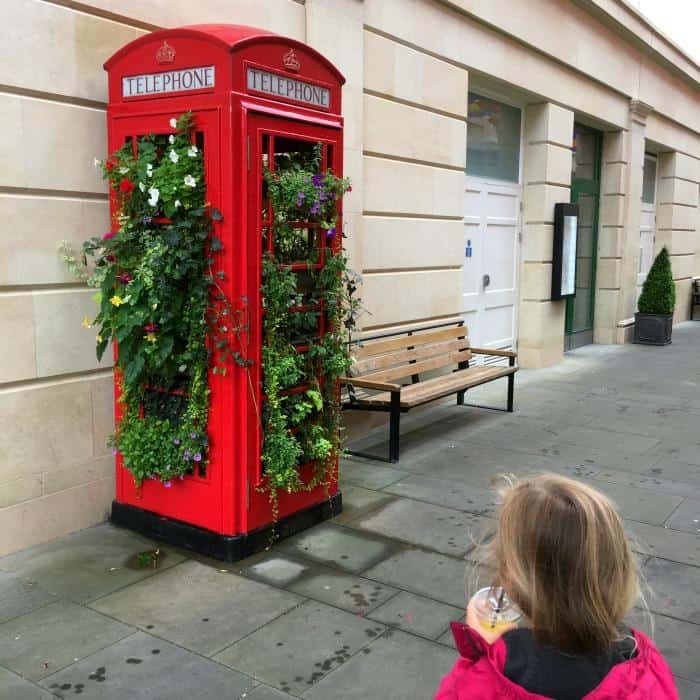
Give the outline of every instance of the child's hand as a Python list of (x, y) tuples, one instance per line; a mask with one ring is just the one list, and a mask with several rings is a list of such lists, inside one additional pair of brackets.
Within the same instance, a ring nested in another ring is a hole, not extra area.
[(487, 629), (480, 624), (472, 599), (470, 601), (467, 608), (467, 625), (479, 634), (489, 645), (494, 643), (505, 633), (518, 627), (515, 623), (499, 624), (495, 629)]

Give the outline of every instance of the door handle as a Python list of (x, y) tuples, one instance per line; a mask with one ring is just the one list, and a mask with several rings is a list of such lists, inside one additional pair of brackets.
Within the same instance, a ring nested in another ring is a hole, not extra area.
[(483, 277), (483, 287), (485, 288), (489, 286), (491, 281), (490, 279), (490, 275), (486, 274), (484, 274)]

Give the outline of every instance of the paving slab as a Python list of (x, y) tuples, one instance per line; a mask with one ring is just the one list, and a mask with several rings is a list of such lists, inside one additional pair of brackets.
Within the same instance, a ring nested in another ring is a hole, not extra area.
[(386, 505), (395, 499), (389, 494), (374, 490), (351, 485), (341, 478), (341, 488), (343, 503), (343, 512), (332, 519), (332, 522), (336, 524), (344, 524), (374, 510)]
[(195, 562), (190, 561), (103, 598), (91, 605), (94, 609), (204, 655), (211, 655), (257, 629), (302, 602), (301, 598), (291, 593)]
[(700, 683), (694, 683), (681, 678), (676, 677), (675, 680), (679, 695), (680, 700), (700, 700)]
[(630, 487), (626, 485), (609, 482), (604, 485), (601, 482), (589, 479), (580, 480), (604, 492), (613, 500), (624, 518), (652, 525), (662, 525), (683, 501), (683, 497), (660, 493), (647, 489), (639, 489)]
[(295, 554), (307, 559), (336, 566), (344, 570), (357, 573), (371, 566), (389, 556), (396, 549), (384, 539), (336, 525), (326, 523), (275, 545), (275, 550)]
[(435, 601), (425, 597), (406, 592), (402, 592), (367, 615), (377, 621), (413, 634), (434, 639), (442, 634), (451, 621), (458, 620), (464, 616), (464, 608), (459, 608)]
[(365, 577), (382, 582), (404, 590), (420, 594), (456, 607), (466, 606), (466, 590), (472, 590), (473, 568), (464, 560), (414, 548), (407, 548), (363, 573)]
[(0, 700), (55, 700), (56, 696), (4, 668), (0, 667)]
[(164, 698), (171, 700), (237, 700), (245, 698), (255, 683), (252, 678), (143, 632), (137, 633), (43, 680), (42, 685), (62, 698), (72, 698), (81, 695), (90, 700), (153, 700)]
[(631, 624), (647, 633), (653, 640), (665, 658), (675, 675), (690, 681), (700, 683), (700, 667), (698, 663), (698, 650), (700, 646), (700, 625), (652, 613), (651, 615), (635, 610), (629, 617)]
[(0, 623), (5, 622), (11, 619), (27, 613), (57, 600), (57, 596), (46, 591), (40, 586), (34, 582), (25, 580), (14, 574), (0, 571)]
[(252, 676), (272, 686), (295, 695), (300, 694), (349, 658), (386, 629), (383, 625), (313, 601), (308, 602), (262, 628), (218, 654), (215, 658), (222, 663)]
[(670, 560), (695, 566), (700, 566), (700, 534), (687, 533), (656, 526), (627, 521), (626, 526), (632, 537), (633, 548), (637, 551)]
[(74, 662), (75, 659), (81, 659), (134, 633), (133, 628), (68, 601), (58, 601), (0, 625), (0, 665), (31, 680), (39, 680)]
[(670, 515), (665, 524), (668, 528), (694, 534), (700, 534), (700, 500), (695, 500), (687, 499)]
[(302, 696), (306, 700), (327, 700), (331, 698), (341, 698), (345, 700), (365, 700), (369, 698), (385, 700), (406, 700), (410, 698), (432, 698), (437, 690), (440, 680), (450, 669), (456, 659), (456, 653), (441, 645), (398, 631), (390, 630), (325, 678)]
[(419, 500), (457, 510), (494, 517), (497, 505), (497, 494), (493, 488), (483, 488), (444, 479), (436, 479), (420, 475), (407, 477), (384, 488), (385, 492), (415, 500)]
[(383, 466), (379, 463), (362, 461), (353, 457), (349, 456), (342, 459), (340, 467), (341, 477), (342, 484), (348, 484), (368, 489), (378, 490), (402, 478), (407, 475), (405, 471), (389, 467)]
[(645, 577), (650, 589), (647, 602), (651, 610), (658, 613), (700, 624), (700, 568), (657, 558), (651, 558), (645, 564), (643, 570)]
[(588, 469), (586, 474), (579, 475), (599, 481), (616, 483), (666, 494), (700, 500), (700, 482), (678, 481), (659, 477), (654, 474), (641, 474), (620, 470), (597, 467)]
[(480, 536), (494, 521), (488, 518), (409, 499), (400, 499), (352, 523), (351, 526), (379, 533), (385, 536), (454, 556), (462, 556), (472, 549)]
[(233, 570), (238, 573), (254, 580), (277, 587), (285, 588), (299, 579), (304, 573), (309, 571), (314, 565), (309, 562), (272, 549), (272, 550), (255, 555), (239, 562)]
[[(482, 488), (489, 488), (494, 479), (500, 474), (510, 473), (522, 476), (554, 468), (563, 460), (553, 457), (548, 458), (539, 453), (532, 454), (515, 450), (506, 437), (503, 447), (455, 442), (440, 445), (432, 451), (430, 455), (418, 460), (407, 462), (403, 465), (406, 470), (435, 478), (464, 482)], [(571, 464), (579, 463), (572, 459)]]
[(594, 445), (599, 449), (610, 449), (636, 455), (645, 453), (659, 444), (660, 440), (656, 438), (639, 435), (631, 435), (625, 432), (616, 432), (612, 423), (609, 429), (597, 429), (584, 426), (573, 425), (559, 432), (559, 442), (585, 446)]
[(105, 524), (78, 532), (0, 559), (0, 569), (13, 572), (24, 578), (37, 582), (46, 590), (77, 602), (84, 602), (107, 594), (125, 586), (153, 575), (156, 571), (168, 568), (184, 560), (183, 556), (169, 548), (160, 546), (159, 569), (133, 569), (126, 567), (131, 557), (141, 552), (154, 550), (158, 545), (129, 531)]
[(355, 614), (364, 615), (399, 593), (398, 589), (383, 584), (326, 567), (318, 566), (290, 586), (289, 590), (317, 601), (329, 604)]
[(294, 700), (294, 696), (288, 694), (264, 684), (260, 684), (251, 691), (246, 694), (245, 700)]

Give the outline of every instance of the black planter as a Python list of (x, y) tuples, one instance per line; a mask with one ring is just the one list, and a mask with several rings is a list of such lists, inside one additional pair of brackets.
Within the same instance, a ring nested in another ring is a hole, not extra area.
[(635, 313), (634, 342), (641, 344), (659, 345), (659, 346), (671, 344), (672, 326), (673, 314), (659, 314), (641, 313)]

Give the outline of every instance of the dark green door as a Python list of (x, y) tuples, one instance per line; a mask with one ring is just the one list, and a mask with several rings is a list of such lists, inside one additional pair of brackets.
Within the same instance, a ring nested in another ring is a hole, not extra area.
[(572, 178), (571, 201), (579, 204), (579, 223), (576, 268), (576, 296), (567, 300), (565, 332), (565, 349), (569, 350), (593, 342), (593, 327), (594, 321), (599, 199), (600, 195), (600, 170), (602, 133), (576, 123), (574, 127), (574, 143), (575, 147), (572, 163)]

